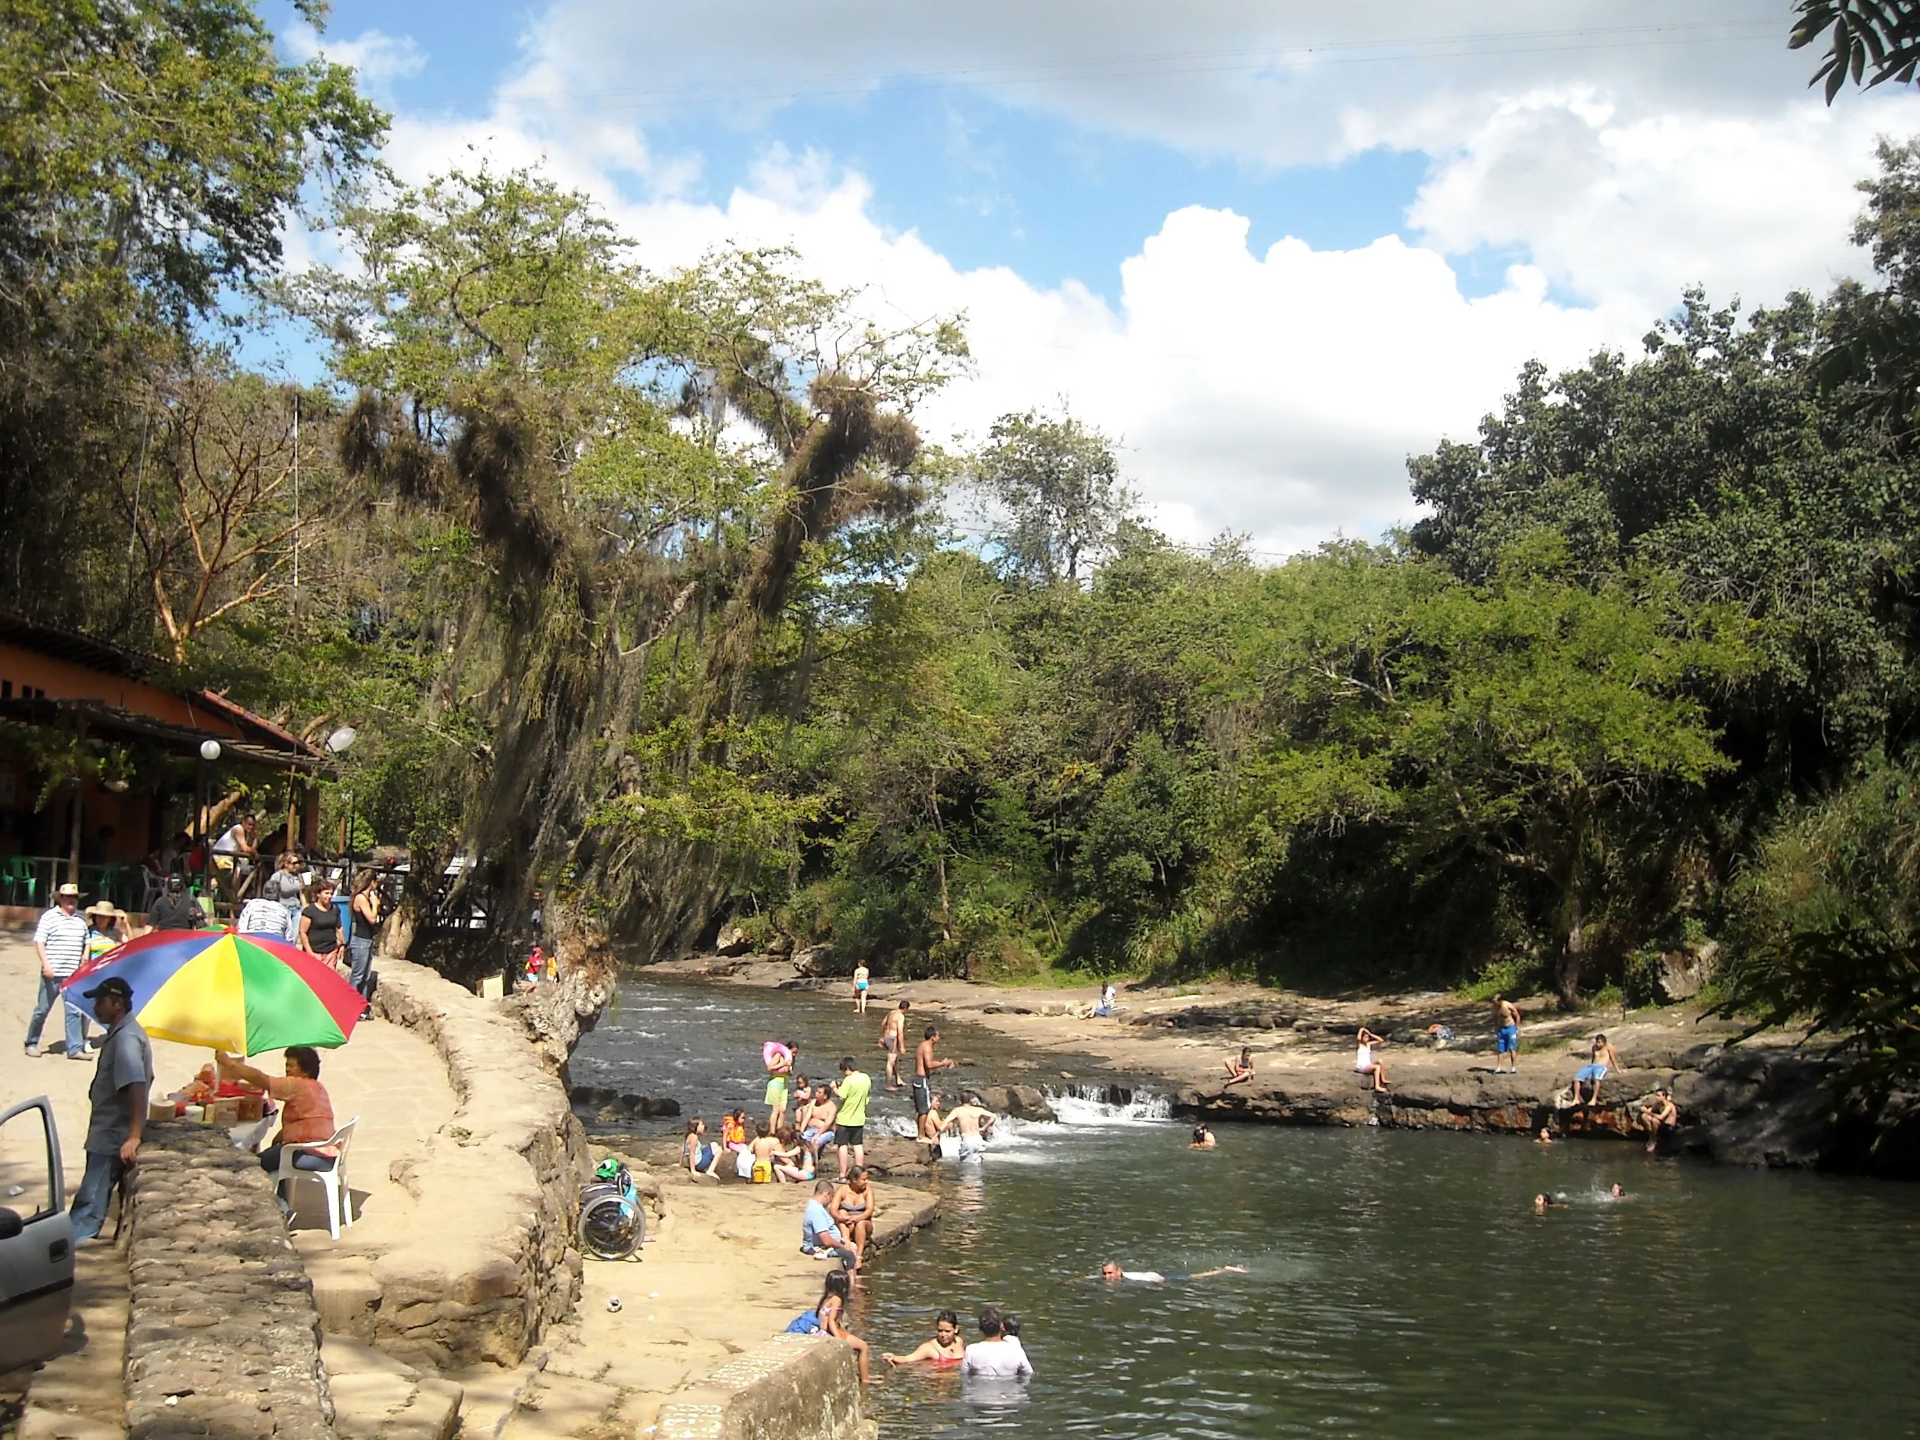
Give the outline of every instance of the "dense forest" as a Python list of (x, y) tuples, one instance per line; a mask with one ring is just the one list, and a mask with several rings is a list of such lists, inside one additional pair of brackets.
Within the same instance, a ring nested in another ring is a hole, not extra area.
[[(1200, 550), (1170, 542), (1135, 507), (1114, 438), (1059, 410), (1006, 415), (964, 453), (923, 444), (914, 406), (967, 364), (961, 317), (883, 331), (784, 252), (728, 252), (660, 273), (585, 199), (534, 173), (473, 169), (409, 190), (378, 166), (385, 121), (337, 66), (287, 63), (250, 7), (230, 0), (30, 0), (8, 11), (0, 77), (0, 604), (137, 644), (309, 735), (349, 718), (362, 733), (330, 795), (329, 831), (352, 812), (354, 840), (478, 858), (475, 875), (521, 914), (536, 890), (646, 952), (695, 942), (729, 919), (768, 944), (824, 942), (887, 973), (1243, 973), (1290, 985), (1499, 984), (1648, 1001), (1664, 953), (1718, 955), (1717, 993), (1754, 1018), (1806, 1017), (1864, 1038), (1880, 1065), (1914, 1066), (1920, 986), (1913, 950), (1920, 827), (1915, 515), (1920, 513), (1920, 150), (1885, 144), (1856, 230), (1875, 277), (1757, 311), (1689, 293), (1632, 354), (1604, 353), (1560, 376), (1528, 365), (1472, 442), (1410, 459), (1416, 525), (1262, 566), (1230, 535)], [(298, 327), (328, 355), (327, 381), (303, 388), (243, 364), (250, 332)], [(324, 226), (335, 267), (285, 268), (279, 235), (298, 223)]]

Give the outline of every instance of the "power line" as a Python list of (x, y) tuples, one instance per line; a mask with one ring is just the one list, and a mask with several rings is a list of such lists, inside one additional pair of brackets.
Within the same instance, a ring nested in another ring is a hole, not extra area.
[(1058, 83), (1065, 80), (1151, 78), (1440, 59), (1743, 42), (1778, 37), (1772, 22), (1731, 21), (1513, 32), (1431, 37), (1401, 41), (1326, 42), (1270, 49), (1236, 48), (915, 70), (863, 72), (823, 77), (808, 84), (773, 89), (758, 82), (707, 82), (570, 93), (565, 97), (513, 96), (507, 103), (541, 103), (558, 112), (666, 110), (706, 102), (732, 101), (777, 104), (887, 92), (959, 87), (990, 88)]

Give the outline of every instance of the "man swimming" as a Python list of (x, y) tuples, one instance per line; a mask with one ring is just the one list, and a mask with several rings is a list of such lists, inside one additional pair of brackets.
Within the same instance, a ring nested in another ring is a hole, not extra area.
[[(1520, 1020), (1520, 1012), (1517, 1005), (1499, 993), (1492, 998), (1497, 1020), (1495, 1072), (1517, 1073), (1518, 1028)], [(1503, 1067), (1501, 1062), (1504, 1057), (1509, 1063), (1509, 1067)]]
[(905, 1043), (905, 1025), (911, 1005), (910, 1000), (902, 999), (895, 1010), (886, 1015), (878, 1041), (887, 1056), (885, 1065), (886, 1086), (888, 1090), (899, 1090), (898, 1065)]
[(1124, 1271), (1115, 1261), (1107, 1260), (1103, 1264), (1097, 1278), (1106, 1282), (1132, 1281), (1142, 1283), (1159, 1283), (1180, 1282), (1203, 1279), (1227, 1273), (1247, 1274), (1245, 1267), (1230, 1265), (1191, 1274), (1165, 1274), (1155, 1271)]

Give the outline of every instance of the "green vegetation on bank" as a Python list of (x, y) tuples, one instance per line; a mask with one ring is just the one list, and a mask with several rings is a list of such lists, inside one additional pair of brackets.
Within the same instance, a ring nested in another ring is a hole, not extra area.
[[(1809, 1016), (1864, 1037), (1880, 1074), (1911, 1071), (1920, 995), (1914, 956), (1916, 378), (1920, 376), (1920, 155), (1887, 146), (1859, 228), (1877, 278), (1746, 314), (1690, 294), (1633, 357), (1607, 352), (1558, 377), (1530, 365), (1472, 444), (1443, 444), (1409, 463), (1420, 523), (1377, 544), (1342, 540), (1279, 565), (1257, 565), (1234, 536), (1200, 550), (1171, 543), (1140, 516), (1110, 438), (1066, 413), (1012, 413), (957, 453), (922, 445), (913, 407), (967, 364), (960, 316), (883, 330), (780, 252), (719, 252), (689, 270), (658, 274), (586, 199), (532, 173), (473, 170), (405, 189), (371, 162), (385, 123), (337, 68), (285, 65), (244, 3), (45, 0), (4, 20), (0, 284), (0, 602), (152, 648), (308, 734), (350, 718), (361, 730), (327, 824), (354, 813), (357, 843), (404, 841), (426, 875), (462, 851), (512, 914), (537, 887), (643, 948), (690, 944), (726, 920), (894, 972), (1018, 976), (1229, 971), (1298, 984), (1545, 982), (1570, 1001), (1608, 985), (1645, 1000), (1658, 955), (1718, 941), (1728, 1003), (1760, 1017)], [(332, 381), (304, 390), (246, 368), (231, 331), (300, 322), (331, 350)], [(340, 264), (286, 273), (276, 236), (310, 211)]]

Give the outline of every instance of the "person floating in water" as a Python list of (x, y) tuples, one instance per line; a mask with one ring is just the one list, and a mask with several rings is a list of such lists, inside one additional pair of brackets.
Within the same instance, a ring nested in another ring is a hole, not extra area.
[(1517, 1073), (1518, 1039), (1520, 1012), (1517, 1005), (1500, 994), (1496, 994), (1493, 999), (1497, 1027), (1495, 1072)]
[(1628, 1198), (1628, 1194), (1619, 1182), (1614, 1182), (1611, 1186), (1608, 1193), (1610, 1199), (1619, 1200)]
[(1250, 1046), (1242, 1046), (1238, 1058), (1226, 1062), (1227, 1079), (1222, 1086), (1223, 1090), (1233, 1084), (1250, 1082), (1255, 1073)]
[(1125, 1271), (1114, 1261), (1108, 1260), (1103, 1263), (1097, 1279), (1107, 1282), (1131, 1281), (1141, 1283), (1165, 1283), (1198, 1280), (1229, 1273), (1247, 1274), (1245, 1267), (1229, 1265), (1191, 1274), (1165, 1273), (1154, 1271)]
[(1355, 1069), (1356, 1074), (1372, 1077), (1372, 1090), (1378, 1094), (1388, 1089), (1385, 1066), (1373, 1058), (1372, 1047), (1386, 1043), (1383, 1038), (1362, 1025), (1358, 1030)]
[(1569, 1204), (1567, 1196), (1563, 1193), (1538, 1193), (1533, 1199), (1533, 1209), (1535, 1214), (1544, 1214), (1549, 1208), (1566, 1208)]
[(936, 1316), (936, 1336), (904, 1356), (886, 1352), (880, 1357), (891, 1365), (910, 1364), (929, 1362), (939, 1365), (960, 1363), (967, 1348), (960, 1332), (960, 1323), (956, 1313), (949, 1309), (942, 1309)]
[(1205, 1124), (1196, 1124), (1192, 1132), (1192, 1137), (1188, 1148), (1193, 1149), (1209, 1150), (1217, 1148), (1217, 1141), (1212, 1131)]
[(1619, 1067), (1620, 1063), (1616, 1053), (1604, 1034), (1595, 1034), (1592, 1039), (1590, 1051), (1590, 1062), (1577, 1071), (1572, 1084), (1572, 1103), (1576, 1108), (1583, 1104), (1581, 1089), (1583, 1083), (1591, 1083), (1591, 1092), (1584, 1103), (1598, 1105), (1601, 1083), (1610, 1070)]

